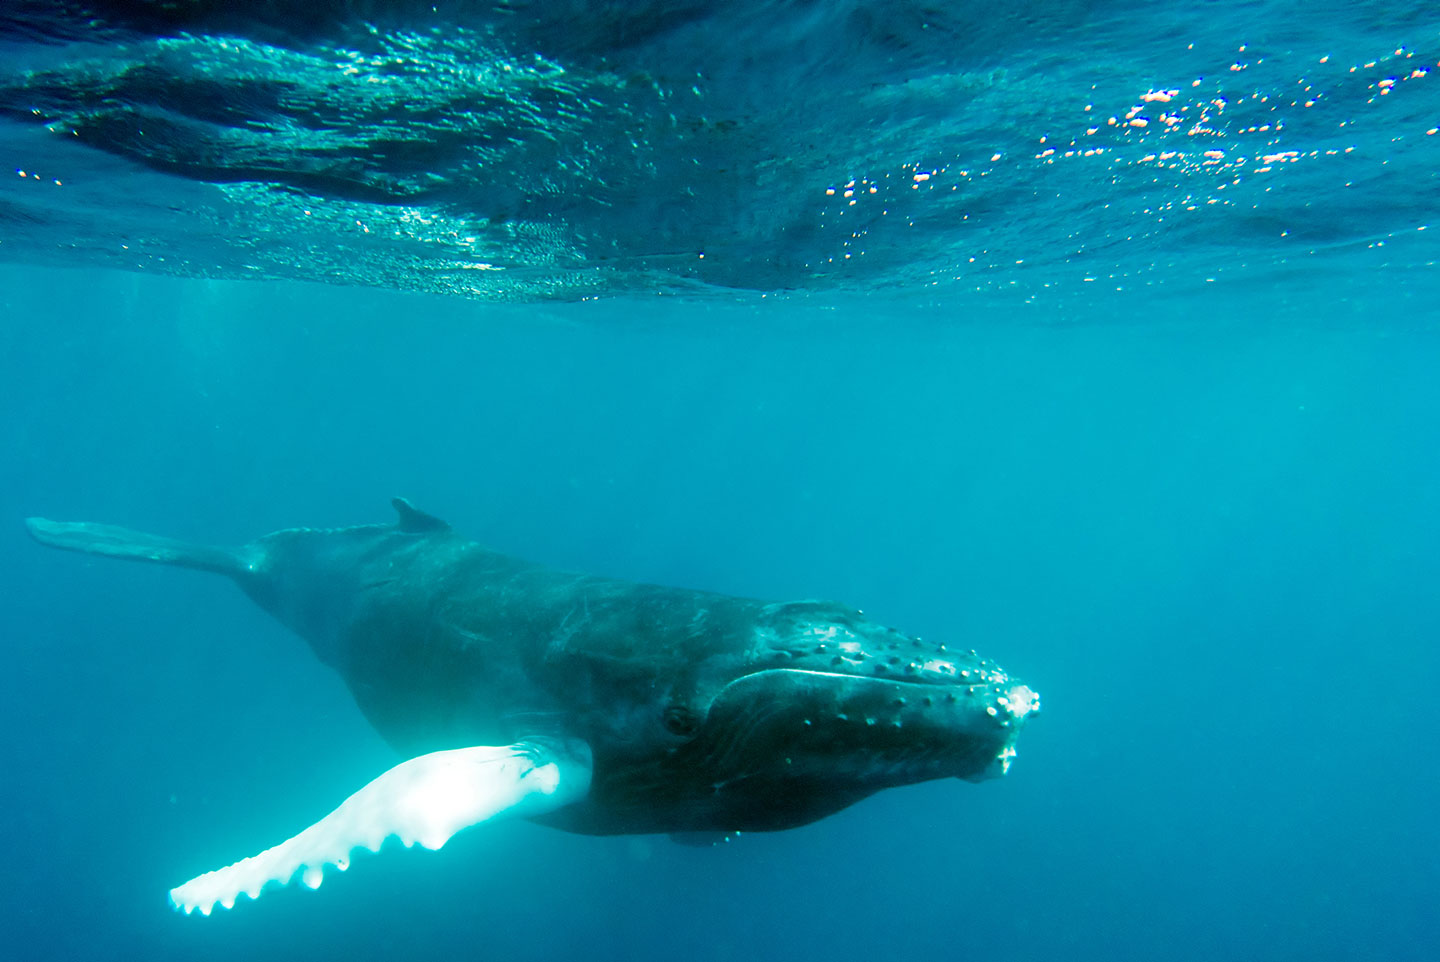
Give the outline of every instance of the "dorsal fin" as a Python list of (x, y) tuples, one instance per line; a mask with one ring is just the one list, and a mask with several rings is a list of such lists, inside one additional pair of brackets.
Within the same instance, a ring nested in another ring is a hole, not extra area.
[(400, 516), (397, 525), (402, 532), (415, 533), (449, 530), (450, 525), (441, 519), (417, 509), (406, 499), (397, 497), (392, 499), (392, 505)]

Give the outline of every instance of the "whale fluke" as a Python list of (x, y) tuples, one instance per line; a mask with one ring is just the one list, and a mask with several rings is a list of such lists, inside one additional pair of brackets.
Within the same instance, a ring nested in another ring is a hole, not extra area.
[(327, 865), (346, 871), (352, 851), (364, 849), (377, 853), (386, 839), (396, 835), (407, 848), (417, 843), (430, 850), (440, 849), (458, 830), (502, 816), (530, 817), (562, 807), (586, 795), (592, 773), (588, 747), (571, 742), (562, 750), (530, 742), (500, 747), (478, 746), (431, 753), (407, 760), (385, 772), (350, 797), (329, 815), (289, 840), (225, 868), (203, 874), (171, 890), (170, 897), (175, 909), (209, 915), (216, 904), (230, 909), (242, 892), (254, 900), (269, 882), (287, 884), (298, 872), (308, 888), (319, 888)]
[(26, 518), (26, 526), (31, 536), (43, 544), (67, 550), (196, 569), (238, 577), (245, 572), (247, 566), (238, 553), (230, 549), (194, 544), (116, 526), (82, 522), (57, 522), (42, 518)]

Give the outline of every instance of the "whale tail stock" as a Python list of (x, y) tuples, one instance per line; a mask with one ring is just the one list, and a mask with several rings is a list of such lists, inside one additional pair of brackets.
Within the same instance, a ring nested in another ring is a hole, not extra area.
[(115, 526), (84, 522), (59, 522), (41, 518), (26, 518), (26, 527), (33, 538), (43, 544), (62, 549), (106, 556), (189, 568), (223, 574), (238, 579), (250, 569), (238, 551), (230, 549), (194, 544)]

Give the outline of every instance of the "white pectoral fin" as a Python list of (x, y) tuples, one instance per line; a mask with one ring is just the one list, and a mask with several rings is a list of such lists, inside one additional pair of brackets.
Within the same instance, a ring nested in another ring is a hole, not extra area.
[(175, 908), (208, 915), (217, 903), (229, 909), (242, 892), (254, 900), (270, 881), (286, 885), (297, 872), (311, 889), (320, 886), (327, 864), (346, 870), (351, 852), (359, 848), (377, 851), (389, 836), (397, 836), (407, 848), (417, 842), (427, 849), (438, 849), (461, 829), (502, 816), (528, 817), (550, 811), (582, 798), (588, 790), (591, 771), (588, 747), (572, 743), (562, 748), (545, 743), (525, 743), (502, 747), (480, 746), (437, 752), (410, 759), (385, 772), (350, 797), (326, 817), (289, 840), (230, 866), (203, 874), (170, 891)]

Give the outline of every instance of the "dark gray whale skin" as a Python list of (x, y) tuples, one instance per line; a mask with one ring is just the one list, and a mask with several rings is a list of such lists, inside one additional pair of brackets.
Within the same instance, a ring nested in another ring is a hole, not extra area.
[(389, 743), (406, 756), (463, 746), (583, 740), (594, 757), (590, 791), (583, 800), (535, 819), (565, 830), (592, 834), (733, 832), (785, 829), (814, 821), (887, 787), (952, 776), (974, 781), (1004, 773), (1018, 728), (1039, 699), (974, 651), (952, 651), (869, 622), (857, 610), (828, 602), (775, 603), (558, 571), (486, 549), (397, 498), (398, 524), (276, 531), (236, 550), (197, 546), (110, 526), (28, 519), (33, 537), (55, 547), (219, 572), (231, 576), (252, 599), (307, 641), (320, 659), (340, 673), (366, 718)]

